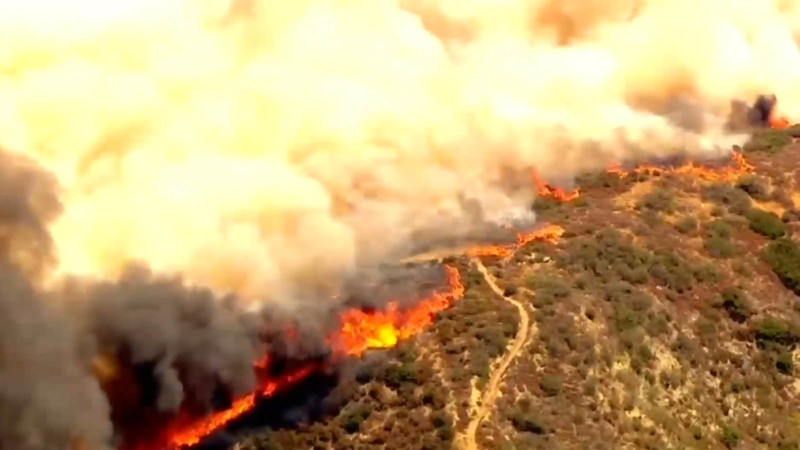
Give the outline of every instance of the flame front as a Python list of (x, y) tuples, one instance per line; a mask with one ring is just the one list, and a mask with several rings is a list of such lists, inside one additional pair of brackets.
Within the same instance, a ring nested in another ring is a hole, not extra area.
[(436, 314), (449, 307), (452, 303), (463, 295), (464, 290), (458, 270), (449, 266), (445, 266), (449, 287), (448, 291), (434, 293), (428, 298), (416, 304), (411, 309), (401, 310), (396, 302), (390, 303), (385, 311), (366, 312), (361, 310), (349, 310), (341, 315), (341, 328), (335, 335), (330, 337), (331, 345), (336, 351), (352, 356), (359, 356), (370, 348), (385, 348), (394, 346), (400, 340), (405, 339), (418, 333), (431, 324)]
[(510, 257), (521, 247), (530, 242), (536, 240), (543, 241), (556, 244), (564, 232), (564, 229), (557, 225), (548, 225), (533, 231), (518, 233), (516, 237), (516, 244), (481, 246), (474, 247), (467, 250), (466, 255), (472, 257), (497, 257), (503, 259)]
[[(193, 417), (180, 417), (174, 422), (169, 433), (169, 443), (166, 448), (179, 448), (191, 446), (199, 443), (201, 439), (219, 429), (232, 420), (252, 409), (257, 399), (270, 397), (277, 392), (297, 383), (319, 368), (315, 365), (306, 365), (278, 379), (266, 379), (262, 381), (256, 391), (234, 401), (228, 409), (214, 413), (200, 419)], [(262, 361), (261, 366), (266, 366)]]
[(562, 188), (554, 187), (546, 183), (539, 175), (536, 169), (531, 169), (531, 178), (536, 190), (537, 196), (551, 198), (560, 202), (569, 202), (579, 198), (580, 194), (579, 189), (574, 189), (569, 192)]
[[(455, 301), (463, 296), (464, 288), (461, 282), (459, 270), (450, 266), (444, 266), (447, 279), (447, 289), (435, 292), (408, 309), (401, 309), (396, 302), (389, 303), (385, 311), (365, 312), (357, 309), (346, 311), (340, 315), (341, 328), (327, 339), (336, 357), (359, 356), (371, 348), (385, 348), (395, 346), (399, 340), (408, 338), (420, 332), (433, 321), (435, 314), (447, 308)], [(322, 368), (321, 364), (308, 364), (276, 378), (265, 375), (269, 366), (269, 358), (264, 358), (253, 365), (260, 379), (259, 386), (254, 392), (235, 400), (229, 408), (203, 417), (199, 417), (183, 413), (178, 415), (167, 428), (159, 442), (135, 445), (132, 450), (148, 450), (179, 449), (197, 444), (205, 437), (220, 429), (253, 408), (258, 399), (269, 397), (301, 381)]]
[(695, 176), (708, 181), (728, 181), (733, 180), (743, 174), (752, 172), (754, 168), (748, 163), (740, 152), (734, 151), (730, 153), (730, 164), (719, 167), (712, 167), (688, 161), (682, 165), (678, 166), (660, 166), (648, 164), (639, 165), (632, 169), (626, 171), (619, 163), (612, 163), (607, 166), (606, 172), (624, 178), (632, 173), (639, 174), (653, 175), (662, 174), (679, 174)]

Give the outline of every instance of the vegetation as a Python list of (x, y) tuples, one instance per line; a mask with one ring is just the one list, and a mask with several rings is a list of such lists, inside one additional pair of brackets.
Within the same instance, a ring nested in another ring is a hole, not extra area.
[(679, 220), (676, 224), (676, 228), (680, 233), (684, 234), (688, 234), (693, 232), (698, 229), (698, 222), (695, 218), (691, 216), (687, 216)]
[(765, 178), (750, 174), (741, 176), (737, 181), (736, 186), (737, 188), (742, 190), (755, 199), (760, 200), (765, 200), (768, 198), (769, 190), (769, 182)]
[(734, 214), (744, 215), (750, 208), (752, 204), (750, 196), (742, 190), (738, 189), (727, 183), (718, 183), (704, 188), (701, 192), (701, 196), (704, 201), (708, 201), (725, 208), (730, 212)]
[(752, 314), (749, 300), (741, 289), (737, 288), (727, 288), (722, 292), (720, 305), (727, 313), (731, 319), (737, 322), (744, 322)]
[(756, 208), (752, 208), (747, 214), (747, 217), (750, 229), (762, 235), (771, 239), (775, 239), (783, 236), (787, 233), (784, 225), (778, 216), (773, 213)]
[(794, 240), (786, 238), (781, 238), (768, 245), (764, 251), (764, 258), (786, 287), (790, 289), (800, 296), (800, 249)]
[[(541, 241), (526, 244), (510, 260), (483, 259), (505, 294), (522, 303), (531, 316), (533, 332), (508, 368), (491, 413), (477, 435), (478, 448), (593, 448), (608, 445), (624, 448), (757, 448), (796, 449), (800, 438), (800, 400), (794, 391), (800, 374), (795, 368), (800, 338), (800, 244), (789, 238), (800, 219), (800, 212), (788, 203), (782, 218), (753, 207), (755, 201), (775, 201), (777, 193), (790, 191), (799, 149), (793, 147), (763, 170), (767, 155), (750, 158), (756, 174), (745, 174), (734, 182), (714, 183), (682, 173), (668, 176), (593, 174), (580, 183), (589, 204), (539, 204), (541, 221), (563, 226), (566, 231), (558, 244)], [(465, 289), (464, 298), (438, 314), (427, 330), (392, 349), (371, 352), (351, 370), (345, 370), (318, 407), (307, 399), (296, 408), (281, 406), (281, 411), (304, 411), (297, 423), (272, 425), (240, 440), (243, 450), (294, 448), (452, 449), (455, 436), (465, 431), (472, 418), (472, 388), (484, 392), (491, 373), (508, 351), (520, 320), (518, 310), (491, 290), (481, 274), (463, 257), (452, 257), (446, 262), (459, 267)], [(645, 180), (656, 188), (643, 195), (633, 188), (622, 201), (615, 196)]]
[(668, 213), (673, 212), (676, 206), (675, 203), (674, 193), (666, 189), (661, 188), (657, 188), (644, 195), (639, 205), (642, 207), (657, 211)]
[(787, 130), (778, 130), (767, 129), (763, 130), (758, 130), (754, 132), (752, 137), (743, 147), (746, 152), (763, 152), (769, 154), (774, 154), (779, 152), (785, 148), (791, 141), (791, 133), (795, 131)]
[(708, 224), (705, 246), (710, 256), (717, 258), (730, 258), (736, 254), (736, 248), (731, 239), (731, 227), (720, 218)]

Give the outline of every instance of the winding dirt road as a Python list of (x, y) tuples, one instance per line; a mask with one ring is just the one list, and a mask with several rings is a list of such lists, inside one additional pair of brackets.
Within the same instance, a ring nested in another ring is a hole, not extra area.
[(480, 425), (494, 408), (495, 403), (503, 377), (510, 365), (520, 352), (528, 338), (530, 326), (530, 317), (527, 311), (521, 303), (505, 295), (481, 261), (477, 259), (472, 260), (492, 290), (506, 301), (514, 305), (518, 310), (520, 319), (513, 345), (492, 373), (487, 388), (483, 394), (479, 405), (473, 405), (475, 408), (465, 434), (461, 436), (459, 447), (465, 450), (477, 450), (477, 431)]

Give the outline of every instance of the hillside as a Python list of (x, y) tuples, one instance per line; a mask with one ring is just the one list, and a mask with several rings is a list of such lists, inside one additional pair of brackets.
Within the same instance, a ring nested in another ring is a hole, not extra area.
[(435, 324), (424, 333), (389, 350), (377, 352), (329, 381), (325, 398), (309, 398), (299, 394), (275, 400), (262, 414), (273, 414), (268, 427), (245, 425), (232, 429), (241, 450), (307, 448), (441, 449), (455, 447), (471, 449), (751, 448), (794, 449), (800, 442), (800, 393), (796, 346), (800, 338), (800, 248), (793, 237), (800, 226), (800, 144), (794, 144), (791, 130), (758, 132), (742, 152), (753, 170), (723, 177), (686, 170), (611, 170), (579, 177), (580, 197), (566, 203), (542, 197), (535, 203), (540, 223), (560, 225), (565, 230), (557, 244), (532, 240), (507, 258), (462, 256), (448, 261), (460, 268), (466, 290), (464, 298), (440, 314)]

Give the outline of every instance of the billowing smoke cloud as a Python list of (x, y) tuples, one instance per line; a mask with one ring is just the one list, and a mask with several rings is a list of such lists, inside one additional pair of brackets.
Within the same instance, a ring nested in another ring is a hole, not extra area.
[(75, 335), (59, 313), (49, 306), (33, 284), (53, 261), (47, 225), (60, 210), (55, 180), (27, 159), (0, 151), (0, 448), (27, 450), (66, 449), (73, 448), (108, 449), (112, 432), (107, 403), (97, 382), (87, 369), (89, 361), (82, 358)]
[[(668, 156), (673, 151), (720, 155), (743, 138), (725, 134), (730, 100), (773, 91), (790, 117), (800, 105), (800, 58), (793, 37), (800, 26), (799, 2), (727, 1), (588, 1), (575, 5), (554, 1), (372, 0), (341, 2), (230, 0), (145, 0), (131, 3), (35, 0), (0, 8), (0, 27), (7, 38), (0, 63), (0, 144), (29, 155), (51, 169), (65, 187), (65, 213), (53, 229), (62, 272), (115, 277), (131, 259), (145, 261), (156, 271), (181, 272), (188, 281), (235, 293), (245, 301), (293, 301), (310, 290), (327, 292), (343, 274), (370, 264), (419, 237), (418, 230), (445, 223), (448, 235), (468, 234), (477, 217), (498, 217), (531, 201), (531, 187), (508, 181), (510, 174), (535, 164), (546, 177), (564, 181), (577, 172), (617, 160)], [(464, 198), (477, 203), (483, 214), (464, 208)]]
[[(566, 181), (579, 171), (601, 167), (612, 161), (669, 157), (676, 153), (719, 157), (745, 138), (732, 133), (728, 118), (734, 98), (749, 102), (764, 91), (776, 94), (785, 115), (800, 117), (800, 53), (794, 39), (800, 28), (800, 1), (595, 0), (572, 3), (549, 0), (360, 0), (348, 1), (189, 0), (117, 2), (32, 0), (0, 3), (0, 145), (29, 159), (0, 155), (0, 323), (0, 375), (5, 376), (0, 401), (0, 448), (64, 448), (72, 435), (79, 435), (93, 448), (103, 448), (111, 433), (104, 401), (85, 367), (94, 352), (131, 365), (149, 364), (158, 385), (156, 406), (169, 411), (188, 399), (205, 405), (220, 387), (238, 393), (254, 383), (248, 365), (262, 352), (260, 342), (269, 340), (289, 354), (323, 351), (327, 323), (337, 308), (331, 294), (364, 304), (373, 285), (387, 285), (387, 275), (363, 277), (368, 268), (428, 243), (469, 237), (478, 226), (532, 222), (527, 168), (534, 166), (550, 180)], [(276, 317), (295, 318), (301, 334), (315, 337), (300, 344), (262, 336), (285, 331), (241, 311), (257, 312), (267, 303)], [(79, 276), (67, 290), (60, 281), (63, 274)], [(75, 341), (85, 341), (90, 349), (78, 355)], [(32, 160), (54, 174), (42, 175)], [(63, 187), (59, 203), (55, 181)]]
[(194, 404), (210, 407), (215, 394), (221, 389), (228, 395), (240, 396), (255, 388), (253, 363), (267, 353), (260, 344), (258, 327), (255, 321), (242, 314), (233, 298), (218, 299), (207, 289), (188, 287), (177, 277), (154, 276), (145, 266), (131, 265), (124, 272), (120, 279), (114, 282), (80, 283), (69, 291), (72, 300), (81, 299), (80, 304), (88, 309), (81, 313), (90, 334), (99, 343), (101, 354), (112, 355), (114, 359), (122, 359), (125, 365), (133, 367), (145, 364), (151, 365), (157, 386), (154, 406), (160, 411), (176, 411), (187, 398)]

